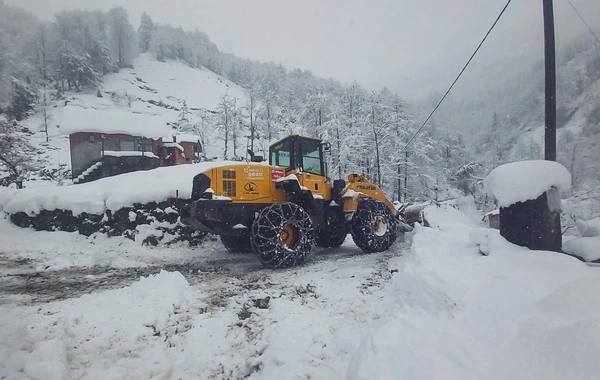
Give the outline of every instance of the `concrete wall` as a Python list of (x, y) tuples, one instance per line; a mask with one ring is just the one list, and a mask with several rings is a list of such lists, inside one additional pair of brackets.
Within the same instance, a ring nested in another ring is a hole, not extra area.
[(83, 172), (102, 158), (102, 143), (95, 139), (93, 135), (85, 136), (80, 133), (70, 135), (70, 148), (72, 172), (72, 178), (76, 178)]
[(159, 167), (160, 163), (158, 158), (147, 157), (143, 156), (125, 156), (121, 157), (105, 156), (104, 155), (102, 169), (102, 177), (108, 177), (130, 172), (153, 169)]

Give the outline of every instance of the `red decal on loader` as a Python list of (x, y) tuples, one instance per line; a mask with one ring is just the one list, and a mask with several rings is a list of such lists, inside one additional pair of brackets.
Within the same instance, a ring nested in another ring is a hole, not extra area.
[(272, 169), (271, 168), (270, 173), (271, 182), (275, 182), (280, 178), (284, 177), (285, 173), (284, 170), (280, 169)]

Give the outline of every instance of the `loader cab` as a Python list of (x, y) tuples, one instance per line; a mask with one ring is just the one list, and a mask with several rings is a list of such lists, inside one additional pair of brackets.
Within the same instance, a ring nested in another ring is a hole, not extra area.
[(325, 145), (320, 140), (296, 135), (292, 135), (270, 146), (269, 163), (271, 165), (283, 167), (288, 171), (296, 169), (302, 172), (306, 172), (321, 176), (326, 176), (326, 166), (323, 157), (323, 153)]

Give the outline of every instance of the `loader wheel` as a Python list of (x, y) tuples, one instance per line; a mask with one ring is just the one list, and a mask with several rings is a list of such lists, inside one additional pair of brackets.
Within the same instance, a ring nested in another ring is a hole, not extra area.
[(388, 207), (383, 203), (374, 199), (362, 198), (359, 202), (358, 207), (353, 217), (351, 227), (351, 234), (356, 245), (365, 253), (380, 252), (389, 249), (396, 239), (396, 234), (398, 226), (397, 221)]
[(315, 234), (315, 241), (317, 246), (325, 248), (336, 248), (342, 245), (345, 240), (347, 233), (345, 225), (341, 225), (331, 226), (331, 225), (326, 228), (320, 231)]
[(227, 250), (231, 253), (252, 253), (252, 246), (250, 241), (250, 237), (249, 233), (238, 236), (230, 236), (220, 235), (221, 241)]
[(293, 203), (283, 202), (265, 207), (259, 214), (252, 226), (251, 241), (253, 249), (264, 266), (270, 268), (282, 268), (294, 266), (301, 264), (310, 251), (314, 233), (310, 216), (299, 206)]

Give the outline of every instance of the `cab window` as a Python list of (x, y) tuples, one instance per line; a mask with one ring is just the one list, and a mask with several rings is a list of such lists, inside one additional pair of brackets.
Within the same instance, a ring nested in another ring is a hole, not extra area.
[(301, 140), (302, 158), (302, 166), (304, 171), (309, 172), (314, 174), (323, 175), (321, 163), (320, 147), (318, 141), (310, 140)]
[(291, 156), (290, 141), (288, 140), (277, 145), (272, 147), (271, 151), (271, 155), (270, 164), (283, 167), (287, 170), (291, 170)]

